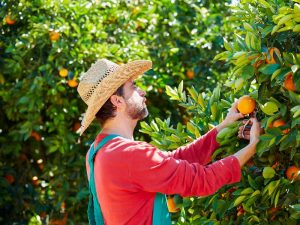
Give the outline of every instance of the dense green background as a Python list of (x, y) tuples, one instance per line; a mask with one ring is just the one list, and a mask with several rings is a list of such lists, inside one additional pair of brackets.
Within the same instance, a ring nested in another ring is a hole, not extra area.
[[(234, 98), (254, 91), (254, 97), (263, 103), (274, 93), (268, 93), (270, 83), (265, 73), (271, 73), (275, 67), (265, 69), (261, 72), (246, 67), (245, 71), (253, 76), (241, 76), (244, 80), (238, 88), (234, 81), (240, 78), (236, 70), (242, 67), (236, 61), (241, 51), (251, 54), (266, 52), (266, 48), (275, 46), (282, 51), (299, 53), (299, 33), (289, 30), (273, 35), (269, 33), (275, 25), (272, 16), (277, 14), (280, 6), (293, 7), (293, 1), (272, 1), (272, 6), (264, 1), (243, 1), (242, 10), (231, 9), (229, 1), (198, 1), (194, 0), (176, 1), (159, 0), (151, 1), (55, 1), (45, 0), (21, 1), (0, 1), (0, 106), (0, 223), (10, 224), (47, 223), (55, 224), (59, 219), (61, 224), (87, 224), (86, 210), (88, 200), (87, 181), (85, 171), (85, 153), (100, 128), (95, 122), (81, 138), (75, 133), (75, 128), (87, 106), (79, 98), (76, 89), (68, 85), (69, 80), (78, 80), (81, 74), (97, 59), (106, 58), (118, 63), (124, 63), (137, 59), (149, 59), (153, 61), (153, 68), (139, 81), (139, 85), (147, 91), (148, 105), (150, 115), (136, 133), (137, 139), (150, 141), (165, 150), (190, 141), (209, 130), (214, 125), (221, 121), (228, 107)], [(208, 198), (182, 199), (177, 196), (177, 201), (182, 211), (173, 215), (173, 220), (181, 224), (198, 224), (201, 214), (201, 224), (216, 224), (224, 218), (224, 225), (237, 220), (236, 214), (237, 208), (241, 203), (232, 205), (236, 197), (232, 197), (226, 188)], [(289, 183), (284, 177), (284, 171), (289, 164), (299, 164), (299, 158), (293, 158), (289, 161), (291, 153), (299, 157), (298, 119), (292, 124), (292, 114), (285, 113), (298, 104), (299, 95), (286, 92), (278, 87), (283, 78), (283, 72), (275, 86), (279, 88), (275, 94), (283, 93), (282, 104), (287, 103), (288, 110), (280, 111), (289, 121), (293, 128), (288, 140), (295, 143), (294, 147), (284, 145), (283, 161), (277, 176), (290, 187), (293, 200), (289, 204), (299, 203), (299, 182)], [(271, 217), (265, 212), (275, 204), (268, 197), (254, 212), (245, 207), (245, 219), (237, 218), (246, 224), (257, 222), (256, 215), (262, 218), (261, 223), (268, 224)], [(255, 43), (262, 43), (259, 49), (248, 48), (243, 21), (254, 27)], [(262, 189), (273, 180), (261, 181), (263, 167), (274, 164), (274, 159), (267, 163), (263, 163), (256, 159), (256, 177), (260, 177), (257, 189)], [(279, 202), (282, 209), (277, 216), (282, 219), (279, 224), (291, 215), (299, 218), (297, 204), (294, 211), (287, 207), (287, 203)], [(186, 88), (196, 87), (194, 91), (190, 89), (188, 92), (192, 97), (185, 98), (181, 84), (177, 90), (171, 91), (183, 80)], [(240, 197), (240, 192), (252, 186), (243, 180), (234, 196)], [(224, 37), (230, 42), (235, 41), (234, 45), (225, 42), (227, 52), (220, 56), (221, 61), (213, 60), (216, 55), (224, 51)], [(57, 41), (50, 41), (50, 31), (56, 31), (60, 35)], [(257, 80), (261, 75), (263, 80), (257, 85), (251, 86), (247, 80)], [(68, 76), (64, 78), (58, 75), (61, 68), (68, 69)], [(284, 59), (280, 66), (285, 68), (289, 64), (300, 64)], [(6, 19), (8, 15), (17, 22), (9, 26)], [(170, 118), (170, 123), (159, 121), (158, 117), (162, 119)], [(186, 75), (190, 69), (195, 74), (190, 78)], [(258, 207), (256, 198), (250, 205), (254, 207)], [(259, 88), (266, 98), (256, 94)], [(219, 199), (222, 193), (227, 193), (226, 199)], [(240, 39), (236, 40), (233, 33), (240, 34)], [(161, 142), (161, 137), (166, 137), (167, 142)], [(251, 172), (244, 170), (245, 177)], [(178, 100), (180, 105), (169, 100)], [(224, 146), (225, 155), (229, 153)], [(255, 62), (247, 61), (250, 66)], [(268, 118), (262, 113), (261, 118)], [(297, 220), (292, 219), (291, 225)], [(223, 84), (217, 88), (217, 83)], [(282, 193), (281, 197), (288, 199)]]
[[(147, 121), (159, 115), (163, 118), (172, 115), (172, 124), (183, 120), (184, 110), (170, 102), (164, 90), (166, 84), (173, 86), (184, 80), (204, 90), (211, 89), (222, 76), (221, 72), (227, 70), (223, 62), (216, 63), (212, 61), (215, 54), (223, 50), (222, 46), (224, 33), (232, 28), (225, 22), (229, 13), (224, 0), (211, 3), (204, 1), (110, 1), (44, 1), (40, 0), (28, 1), (1, 1), (0, 3), (0, 33), (0, 93), (1, 113), (0, 186), (0, 205), (1, 211), (0, 222), (25, 224), (35, 215), (41, 215), (44, 222), (50, 219), (63, 217), (62, 203), (65, 203), (65, 210), (69, 216), (68, 223), (73, 224), (86, 223), (87, 219), (85, 212), (87, 205), (87, 184), (84, 166), (84, 157), (89, 145), (99, 131), (99, 127), (95, 122), (78, 142), (78, 136), (72, 127), (78, 122), (86, 107), (79, 97), (75, 88), (68, 87), (67, 80), (76, 79), (98, 58), (107, 58), (119, 64), (136, 59), (152, 59), (154, 68), (140, 82), (140, 86), (146, 90), (149, 101), (150, 116)], [(50, 41), (50, 34), (53, 30), (59, 33), (59, 40)], [(8, 14), (17, 21), (14, 25), (8, 25), (5, 19)], [(66, 68), (69, 72), (66, 78), (59, 77), (60, 68)], [(194, 78), (190, 79), (185, 76), (188, 69), (194, 71)], [(137, 132), (136, 136), (142, 139), (150, 140), (149, 136)], [(38, 178), (38, 185), (34, 185), (33, 177)], [(32, 136), (33, 131), (38, 134), (37, 138)]]

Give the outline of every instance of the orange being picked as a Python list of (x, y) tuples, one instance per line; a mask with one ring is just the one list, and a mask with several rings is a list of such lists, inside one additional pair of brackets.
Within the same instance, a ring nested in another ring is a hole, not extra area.
[(59, 75), (62, 77), (66, 77), (68, 74), (68, 70), (64, 68), (61, 68), (59, 71)]
[(300, 168), (296, 166), (290, 166), (286, 171), (286, 175), (287, 179), (292, 180), (296, 180), (294, 179), (298, 180), (299, 178)]
[(240, 113), (245, 114), (243, 115), (249, 114), (253, 112), (256, 106), (256, 101), (252, 98), (251, 97), (246, 95), (247, 96), (243, 96), (238, 100), (238, 104), (237, 107)]
[(174, 198), (172, 197), (168, 197), (167, 200), (167, 204), (169, 212), (174, 213), (179, 211), (179, 209), (177, 207), (175, 201), (174, 203)]
[[(274, 121), (273, 122), (270, 126), (270, 128), (275, 127), (279, 127), (287, 125), (286, 124), (286, 122), (284, 120), (280, 119)], [(290, 130), (291, 129), (286, 129), (282, 131), (282, 133), (287, 134)]]
[(287, 90), (294, 91), (296, 90), (296, 88), (292, 78), (293, 78), (292, 73), (293, 72), (291, 72), (287, 74), (284, 81), (284, 86)]

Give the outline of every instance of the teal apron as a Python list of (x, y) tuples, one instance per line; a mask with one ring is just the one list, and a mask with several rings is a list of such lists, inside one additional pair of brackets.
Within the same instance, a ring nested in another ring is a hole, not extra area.
[[(100, 142), (94, 150), (94, 142), (92, 145), (89, 152), (88, 161), (90, 169), (89, 190), (90, 194), (89, 196), (88, 213), (89, 225), (104, 225), (104, 221), (101, 209), (100, 204), (97, 197), (95, 184), (94, 173), (94, 159), (96, 154), (101, 147), (109, 141), (119, 135), (109, 135), (104, 138)], [(156, 193), (153, 210), (153, 214), (152, 223), (154, 225), (170, 225), (171, 223), (170, 215), (169, 214), (165, 195), (160, 193)]]

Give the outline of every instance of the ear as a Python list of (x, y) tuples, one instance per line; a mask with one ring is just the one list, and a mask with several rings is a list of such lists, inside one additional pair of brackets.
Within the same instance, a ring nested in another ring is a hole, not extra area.
[(113, 94), (110, 98), (111, 103), (116, 107), (119, 108), (123, 105), (124, 101), (124, 99), (120, 96), (114, 95)]

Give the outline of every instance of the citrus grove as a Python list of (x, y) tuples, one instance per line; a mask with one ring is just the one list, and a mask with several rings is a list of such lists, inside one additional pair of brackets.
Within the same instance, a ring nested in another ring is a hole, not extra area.
[[(230, 1), (154, 1), (146, 0), (142, 2), (126, 1), (52, 1), (26, 0), (0, 1), (0, 101), (2, 108), (0, 112), (0, 160), (0, 224), (87, 224), (86, 212), (88, 199), (87, 181), (85, 171), (85, 154), (94, 137), (100, 128), (95, 122), (81, 139), (77, 133), (82, 115), (86, 107), (79, 97), (76, 90), (80, 76), (97, 58), (107, 58), (120, 64), (136, 59), (152, 59), (154, 67), (138, 83), (147, 93), (150, 116), (141, 125), (136, 135), (137, 139), (149, 141), (163, 150), (170, 151), (201, 136), (223, 120), (233, 101), (239, 100), (239, 110), (248, 117), (255, 114), (262, 123), (263, 133), (255, 156), (242, 170), (243, 176), (240, 183), (226, 186), (211, 196), (186, 198), (176, 195), (167, 197), (173, 223), (182, 224), (298, 224), (300, 219), (299, 142), (300, 101), (299, 50), (299, 1), (284, 1), (244, 0), (236, 8), (229, 5)], [(245, 146), (247, 142), (238, 138), (237, 133), (243, 122), (239, 121), (223, 129), (217, 136), (220, 146), (213, 155), (211, 161), (222, 158)]]
[[(107, 58), (120, 64), (137, 59), (152, 59), (154, 67), (137, 84), (147, 91), (148, 107), (151, 115), (147, 120), (148, 124), (157, 116), (166, 117), (172, 115), (172, 124), (184, 122), (192, 116), (183, 109), (170, 101), (164, 90), (167, 84), (174, 87), (184, 80), (188, 86), (196, 85), (199, 91), (209, 91), (216, 85), (216, 81), (225, 79), (227, 69), (231, 66), (223, 62), (213, 63), (213, 57), (222, 50), (223, 36), (231, 32), (235, 23), (226, 20), (230, 10), (226, 1), (202, 2), (192, 0), (186, 1), (117, 1), (113, 0), (103, 1), (36, 0), (32, 1), (21, 0), (7, 1), (0, 0), (0, 107), (0, 224), (86, 224), (87, 218), (86, 212), (88, 199), (87, 181), (85, 171), (85, 153), (100, 128), (95, 122), (81, 139), (76, 132), (80, 125), (80, 120), (86, 107), (79, 97), (76, 90), (80, 76), (97, 58)], [(141, 140), (150, 140), (149, 135), (137, 132), (135, 136)], [(181, 207), (174, 205), (174, 211), (181, 211)], [(174, 196), (174, 203), (178, 200), (178, 196)], [(214, 110), (218, 109), (217, 105), (213, 105)]]
[[(183, 85), (183, 81), (177, 88), (166, 86), (166, 92), (170, 99), (178, 102), (179, 107), (185, 108), (188, 119), (184, 123), (172, 124), (170, 118), (164, 120), (157, 118), (149, 123), (143, 122), (141, 131), (152, 136), (152, 144), (166, 150), (171, 150), (191, 141), (208, 131), (223, 120), (227, 110), (234, 101), (238, 99), (238, 109), (249, 118), (254, 115), (261, 121), (262, 132), (255, 156), (242, 169), (242, 179), (240, 183), (223, 187), (216, 193), (207, 197), (201, 197), (185, 198), (175, 195), (173, 199), (180, 211), (172, 214), (173, 219), (177, 220), (177, 224), (299, 224), (300, 218), (300, 102), (300, 54), (299, 49), (300, 1), (279, 1), (245, 0), (232, 9), (231, 21), (237, 24), (235, 31), (223, 39), (225, 51), (215, 56), (215, 63), (224, 62), (232, 67), (228, 71), (228, 78), (226, 82), (217, 86), (211, 91), (203, 92), (196, 86)], [(239, 127), (244, 125), (240, 120), (221, 130), (217, 137), (220, 146), (213, 155), (212, 161), (222, 158), (235, 152), (245, 146), (248, 142), (237, 137)]]

